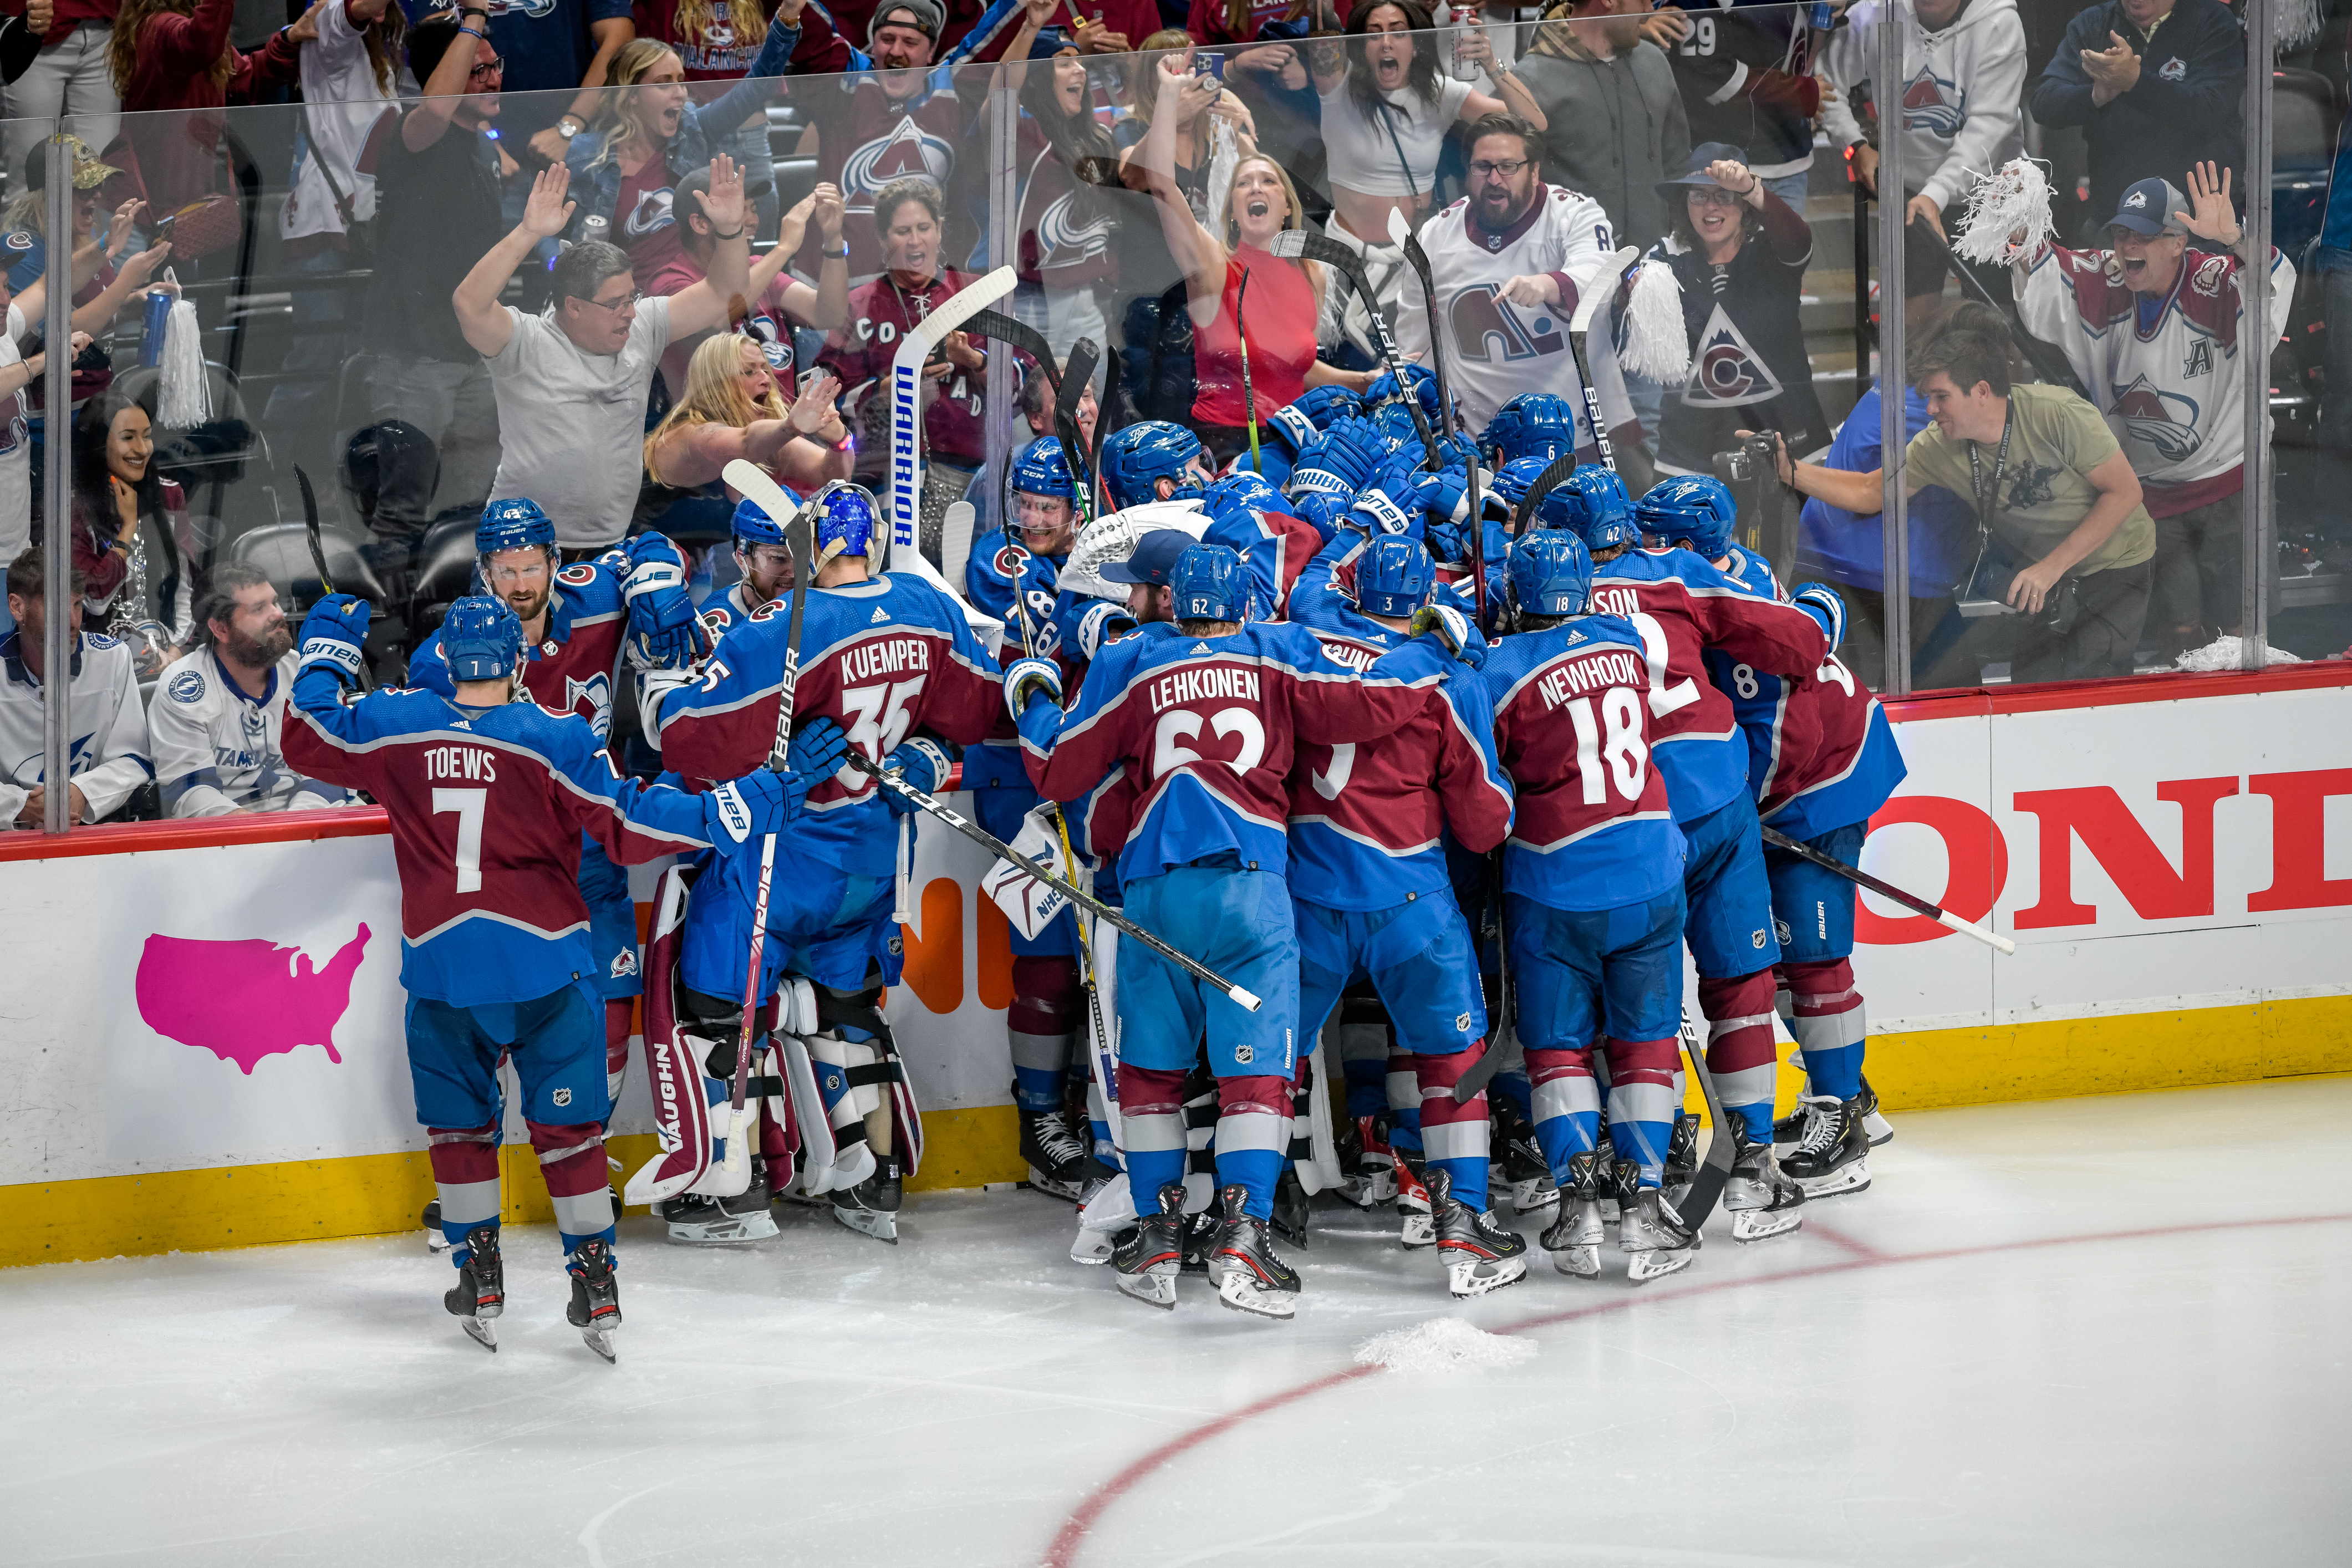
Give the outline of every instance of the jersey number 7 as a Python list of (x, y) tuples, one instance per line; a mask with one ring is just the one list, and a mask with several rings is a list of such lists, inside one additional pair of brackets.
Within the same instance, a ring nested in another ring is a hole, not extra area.
[(458, 816), (454, 854), (457, 893), (465, 894), (481, 890), (480, 851), (488, 791), (483, 788), (434, 788), (432, 795), (434, 815), (453, 811)]

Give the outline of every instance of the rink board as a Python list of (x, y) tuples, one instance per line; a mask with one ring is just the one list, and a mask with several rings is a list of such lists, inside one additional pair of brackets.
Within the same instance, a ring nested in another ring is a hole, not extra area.
[[(2016, 938), (2008, 958), (1865, 895), (1856, 974), (1871, 1008), (1870, 1077), (1890, 1110), (2251, 1080), (2341, 1068), (2352, 1046), (2352, 669), (2334, 668), (1922, 700), (1894, 710), (1911, 778), (1874, 824), (1864, 866)], [(432, 1190), (402, 1050), (397, 883), (381, 813), (358, 810), (0, 839), (0, 918), (9, 934), (0, 1064), (0, 1265), (381, 1233), (408, 1226)], [(967, 841), (934, 826), (918, 837), (905, 977), (888, 1006), (925, 1118), (927, 1153), (917, 1189), (1020, 1180), (1003, 1016), (1009, 999), (1009, 942), (1003, 916), (973, 891), (985, 860)], [(614, 1114), (613, 1151), (630, 1170), (652, 1153), (643, 1069), (635, 1068)], [(519, 1121), (509, 1115), (509, 1217), (548, 1217)], [(633, 890), (649, 899), (651, 872), (638, 868)]]

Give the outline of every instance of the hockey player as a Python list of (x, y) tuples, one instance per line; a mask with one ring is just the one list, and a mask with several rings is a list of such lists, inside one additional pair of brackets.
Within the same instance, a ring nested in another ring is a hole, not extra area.
[[(1582, 541), (1569, 531), (1538, 529), (1516, 543), (1507, 564), (1514, 628), (1487, 658), (1483, 675), (1495, 704), (1496, 743), (1520, 802), (1503, 867), (1509, 963), (1518, 1001), (1516, 1019), (1533, 1087), (1536, 1134), (1562, 1195), (1561, 1215), (1541, 1237), (1560, 1273), (1597, 1278), (1603, 1196), (1616, 1198), (1631, 1280), (1637, 1285), (1687, 1266), (1695, 1238), (1661, 1198), (1664, 1163), (1674, 1124), (1686, 842), (1675, 823), (1653, 744), (1661, 726), (1647, 700), (1651, 669), (1643, 631), (1624, 618), (1594, 611), (1593, 567)], [(1612, 1163), (1596, 1148), (1601, 1105), (1591, 1051), (1606, 1029)]]
[[(114, 637), (82, 631), (84, 602), (80, 572), (74, 572), (68, 609), (72, 631), (68, 696), (68, 823), (97, 822), (113, 814), (153, 773), (148, 752), (148, 730), (131, 648)], [(7, 608), (16, 625), (0, 641), (0, 823), (38, 829), (45, 820), (45, 606), (43, 549), (37, 546), (21, 552), (6, 569)]]
[(1574, 448), (1578, 434), (1575, 412), (1563, 397), (1549, 393), (1521, 393), (1504, 404), (1486, 426), (1481, 437), (1481, 446), (1493, 454), (1497, 468), (1531, 457), (1548, 462)]
[[(785, 598), (793, 587), (794, 568), (782, 523), (769, 516), (758, 502), (746, 498), (736, 506), (730, 526), (733, 554), (740, 577), (714, 599), (706, 600), (699, 608), (703, 624), (714, 640), (750, 619), (759, 609)], [(779, 489), (796, 506), (803, 499), (793, 489), (780, 484)]]
[(1119, 943), (1117, 976), (1122, 1052), (1118, 1086), (1139, 1231), (1115, 1259), (1121, 1290), (1150, 1304), (1173, 1308), (1185, 1160), (1181, 1089), (1204, 1032), (1221, 1110), (1215, 1137), (1220, 1228), (1212, 1258), (1225, 1306), (1280, 1319), (1294, 1314), (1299, 1279), (1273, 1251), (1268, 1233), (1274, 1191), (1292, 1126), (1291, 1082), (1297, 1069), (1297, 942), (1286, 879), (1287, 786), (1297, 745), (1372, 742), (1412, 720), (1431, 693), (1396, 679), (1362, 679), (1331, 658), (1304, 626), (1244, 623), (1246, 569), (1230, 549), (1193, 544), (1178, 558), (1168, 583), (1175, 617), (1103, 648), (1067, 713), (1056, 704), (1060, 671), (1050, 660), (1022, 659), (1005, 671), (1006, 700), (1018, 716), (1032, 778), (1047, 797), (1076, 802), (1118, 767), (1135, 765), (1143, 791), (1118, 868), (1129, 917), (1264, 1000), (1254, 1014), (1134, 942)]
[(280, 739), (294, 678), (293, 637), (268, 574), (246, 563), (231, 562), (214, 567), (194, 610), (200, 645), (163, 670), (149, 715), (150, 733), (165, 814), (175, 818), (339, 805), (352, 798), (342, 788), (306, 778), (284, 764)]
[(1113, 432), (1103, 440), (1101, 482), (1114, 510), (1124, 510), (1148, 501), (1198, 499), (1215, 477), (1199, 438), (1181, 426), (1166, 421), (1136, 421)]
[[(835, 1219), (877, 1239), (895, 1242), (902, 1164), (918, 1154), (919, 1129), (897, 1119), (904, 1079), (877, 1005), (883, 988), (899, 979), (904, 948), (890, 917), (904, 805), (864, 773), (845, 767), (814, 784), (790, 847), (794, 858), (773, 877), (758, 995), (764, 1003), (787, 971), (813, 981), (819, 1029), (808, 1043), (811, 1054), (835, 1070), (821, 1074), (843, 1184), (830, 1193)], [(1001, 710), (995, 661), (969, 629), (961, 605), (916, 576), (872, 574), (879, 527), (873, 496), (856, 484), (835, 482), (813, 499), (819, 561), (807, 604), (793, 716), (800, 728), (839, 727), (850, 745), (927, 791), (940, 788), (952, 762), (941, 741), (960, 746), (984, 740)], [(758, 764), (773, 744), (788, 655), (789, 615), (772, 615), (731, 630), (695, 679), (647, 680), (644, 706), (647, 729), (670, 769), (688, 779), (723, 779)], [(728, 858), (702, 878), (688, 906), (679, 976), (686, 1020), (695, 1036), (713, 1042), (711, 1062), (731, 1067), (740, 1037), (756, 865)]]
[[(1009, 636), (1017, 636), (1021, 618), (1013, 605), (1015, 581), (1021, 584), (1023, 606), (1030, 623), (1042, 628), (1056, 609), (1056, 580), (1077, 531), (1079, 490), (1057, 437), (1047, 436), (1028, 442), (1012, 459), (1010, 477), (1013, 499), (1009, 523), (975, 540), (965, 567), (965, 594), (975, 608), (1007, 624)], [(1048, 647), (1028, 650), (1046, 654)]]
[[(1594, 567), (1591, 604), (1596, 614), (1620, 616), (1637, 628), (1645, 652), (1652, 752), (1689, 849), (1685, 868), (1685, 935), (1699, 977), (1699, 1001), (1710, 1028), (1707, 1058), (1738, 1146), (1723, 1203), (1733, 1213), (1735, 1239), (1757, 1239), (1796, 1227), (1801, 1192), (1775, 1170), (1770, 1145), (1777, 1055), (1772, 1030), (1773, 968), (1780, 959), (1753, 798), (1747, 790), (1747, 750), (1727, 697), (1707, 680), (1703, 650), (1717, 647), (1753, 668), (1792, 676), (1811, 672), (1829, 650), (1825, 632), (1832, 615), (1825, 589), (1792, 605), (1758, 598), (1709, 563), (1727, 552), (1735, 510), (1727, 490), (1713, 479), (1684, 475), (1660, 483), (1628, 518), (1622, 488), (1607, 470), (1587, 467), (1545, 500), (1594, 553), (1612, 552)], [(1660, 548), (1634, 548), (1635, 521)]]
[(1325, 601), (1308, 623), (1336, 661), (1402, 679), (1434, 676), (1443, 698), (1387, 738), (1298, 744), (1289, 783), (1289, 876), (1300, 946), (1299, 1017), (1303, 1029), (1316, 1032), (1350, 984), (1368, 979), (1385, 1009), (1413, 1088), (1414, 1131), (1424, 1159), (1433, 1237), (1455, 1298), (1477, 1296), (1523, 1279), (1525, 1242), (1488, 1213), (1487, 1102), (1483, 1090), (1457, 1103), (1454, 1087), (1487, 1049), (1487, 1023), (1475, 942), (1450, 882), (1444, 840), (1447, 833), (1479, 855), (1498, 846), (1510, 826), (1513, 795), (1494, 752), (1490, 698), (1474, 670), (1484, 650), (1463, 621), (1470, 651), (1461, 662), (1433, 639), (1406, 638), (1434, 588), (1435, 570), (1423, 545), (1410, 538), (1359, 536), (1352, 609)]
[(427, 1127), (442, 1221), (460, 1277), (444, 1302), (470, 1335), (492, 1350), (504, 1297), (498, 1155), (501, 1114), (497, 1063), (512, 1058), (524, 1097), (523, 1115), (550, 1190), (572, 1283), (567, 1320), (608, 1361), (620, 1321), (604, 1138), (611, 1101), (602, 1068), (589, 912), (578, 887), (579, 842), (585, 832), (619, 863), (754, 843), (794, 816), (804, 782), (762, 772), (698, 797), (622, 779), (586, 720), (520, 699), (521, 626), (504, 603), (477, 595), (457, 600), (436, 638), (450, 689), (388, 689), (347, 701), (358, 675), (370, 606), (348, 595), (326, 595), (305, 620), (293, 701), (299, 712), (284, 731), (288, 761), (315, 776), (371, 794), (389, 813), (403, 893), (402, 983), (409, 994), (405, 1034), (419, 1121)]

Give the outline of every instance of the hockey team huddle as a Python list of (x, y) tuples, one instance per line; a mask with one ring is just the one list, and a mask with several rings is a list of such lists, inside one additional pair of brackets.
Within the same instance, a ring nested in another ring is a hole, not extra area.
[[(922, 1126), (881, 1007), (901, 971), (909, 832), (919, 816), (1009, 847), (985, 884), (1013, 924), (1008, 1047), (1032, 1184), (1082, 1205), (1074, 1253), (1140, 1302), (1172, 1308), (1183, 1276), (1203, 1276), (1227, 1308), (1287, 1319), (1302, 1287), (1275, 1242), (1303, 1244), (1313, 1194), (1392, 1209), (1462, 1298), (1523, 1279), (1528, 1243), (1496, 1212), (1506, 1201), (1566, 1276), (1598, 1278), (1610, 1226), (1634, 1284), (1686, 1268), (1718, 1197), (1743, 1242), (1794, 1229), (1806, 1199), (1863, 1191), (1879, 1117), (1864, 1080), (1853, 883), (1763, 832), (1848, 865), (1905, 768), (1878, 703), (1837, 657), (1845, 610), (1827, 587), (1785, 588), (1733, 539), (1733, 499), (1716, 479), (1678, 475), (1633, 500), (1609, 466), (1575, 463), (1575, 411), (1546, 393), (1512, 398), (1475, 442), (1454, 436), (1429, 373), (1412, 366), (1356, 394), (1316, 387), (1271, 420), (1259, 466), (1217, 477), (1194, 434), (1163, 421), (1126, 425), (1086, 454), (1046, 436), (1013, 454), (1003, 529), (973, 542), (961, 584), (900, 547), (866, 489), (838, 482), (808, 498), (747, 485), (731, 530), (740, 583), (698, 606), (684, 554), (658, 533), (563, 567), (551, 521), (530, 500), (493, 501), (478, 533), (483, 592), (458, 601), (399, 689), (359, 691), (367, 605), (329, 595), (304, 622), (287, 763), (387, 807), (403, 888), (408, 1052), (457, 1280), (446, 1306), (488, 1346), (506, 1292), (499, 1240), (499, 1064), (510, 1060), (563, 1238), (575, 1326), (608, 1359), (620, 1317), (604, 1138), (638, 993), (662, 1153), (627, 1184), (685, 1243), (772, 1237), (771, 1200), (814, 1201), (860, 1233), (890, 1242)], [(626, 779), (604, 752), (614, 682), (632, 678), (660, 782)], [(621, 865), (668, 857), (643, 962)], [(1802, 1102), (1775, 1125), (1776, 1012), (1801, 1048)], [(1684, 1019), (1683, 948), (1696, 965), (1705, 1043)], [(1684, 1039), (1715, 1128), (1684, 1112)], [(932, 797), (969, 790), (976, 827)]]

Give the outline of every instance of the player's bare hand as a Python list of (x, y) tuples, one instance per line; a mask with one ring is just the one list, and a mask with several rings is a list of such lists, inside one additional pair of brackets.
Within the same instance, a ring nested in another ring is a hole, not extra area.
[(1734, 159), (1720, 159), (1710, 162), (1705, 172), (1721, 188), (1730, 191), (1753, 205), (1760, 206), (1763, 192), (1761, 182), (1745, 163)]
[(2188, 172), (2188, 194), (2192, 210), (2171, 215), (2197, 237), (2213, 241), (2225, 248), (2234, 247), (2243, 237), (2231, 200), (2231, 170), (2225, 166), (2220, 167), (2216, 178), (2216, 164), (2210, 161), (2192, 165)]
[(1501, 289), (1501, 297), (1512, 304), (1530, 308), (1559, 305), (1558, 281), (1551, 274), (1528, 274), (1511, 277)]
[(2028, 615), (2040, 614), (2063, 573), (2043, 562), (2035, 563), (2017, 572), (2012, 578), (2006, 601), (2014, 608)]

